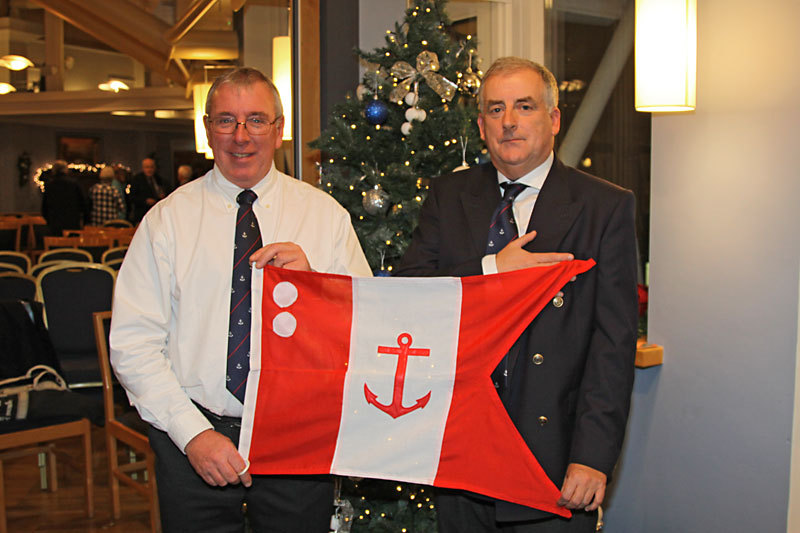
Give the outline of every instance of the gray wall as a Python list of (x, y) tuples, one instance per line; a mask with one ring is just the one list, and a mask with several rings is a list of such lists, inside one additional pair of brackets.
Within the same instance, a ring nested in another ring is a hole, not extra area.
[[(32, 181), (36, 169), (54, 161), (57, 157), (58, 138), (63, 135), (86, 136), (97, 137), (100, 141), (100, 162), (125, 164), (138, 173), (141, 159), (152, 153), (156, 154), (160, 174), (167, 180), (172, 180), (172, 155), (175, 150), (194, 150), (193, 130), (190, 121), (171, 124), (140, 120), (129, 117), (112, 117), (106, 114), (91, 115), (76, 115), (3, 118), (0, 122), (0, 138), (4, 139), (0, 152), (0, 212), (15, 211), (39, 211), (41, 204), (41, 194)], [(32, 162), (29, 182), (21, 188), (18, 184), (17, 159), (24, 151), (28, 153)]]
[(650, 341), (665, 345), (664, 367), (637, 371), (627, 442), (607, 514), (606, 531), (615, 533), (664, 532), (786, 532), (798, 323), (798, 269), (800, 265), (800, 178), (797, 168), (800, 74), (798, 67), (800, 4), (795, 0), (775, 0), (764, 5), (745, 0), (706, 0), (698, 3), (698, 108), (694, 114), (654, 115), (652, 145)]
[(327, 125), (329, 116), (334, 105), (344, 100), (347, 93), (354, 94), (359, 78), (358, 60), (354, 51), (359, 45), (358, 39), (359, 5), (358, 0), (328, 0), (320, 4), (320, 19), (321, 105), (321, 123), (323, 128)]

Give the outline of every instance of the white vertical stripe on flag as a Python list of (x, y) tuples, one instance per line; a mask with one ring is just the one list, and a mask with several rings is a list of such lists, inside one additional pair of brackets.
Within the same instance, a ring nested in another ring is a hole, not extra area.
[[(331, 471), (338, 474), (406, 480), (419, 483), (432, 484), (437, 472), (445, 424), (450, 408), (456, 364), (461, 303), (461, 281), (455, 278), (421, 279), (353, 278), (353, 315), (348, 373), (345, 379), (341, 422)], [(399, 337), (404, 334), (410, 335), (410, 349), (430, 349), (429, 356), (409, 356), (402, 396), (402, 407), (411, 407), (430, 392), (430, 398), (426, 406), (394, 418), (365, 399), (365, 383), (377, 397), (377, 401), (384, 405), (392, 405), (399, 355), (379, 353), (379, 346), (384, 350), (399, 349)], [(410, 301), (409, 294), (425, 296)]]
[(248, 458), (253, 428), (253, 418), (257, 403), (257, 396), (260, 376), (262, 339), (262, 315), (261, 310), (263, 294), (263, 269), (252, 267), (251, 278), (251, 326), (250, 349), (250, 371), (248, 375), (245, 396), (243, 420), (238, 449), (243, 458)]

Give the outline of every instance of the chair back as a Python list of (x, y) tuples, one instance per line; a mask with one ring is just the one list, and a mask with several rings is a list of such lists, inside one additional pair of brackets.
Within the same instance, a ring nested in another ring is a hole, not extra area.
[[(38, 262), (42, 263), (50, 261), (63, 261), (86, 262), (93, 262), (91, 253), (76, 247), (71, 247), (67, 248), (60, 248), (48, 249), (40, 255)], [(46, 237), (45, 240), (54, 239), (51, 237)]]
[(89, 252), (92, 258), (92, 262), (101, 262), (101, 257), (103, 252), (116, 244), (115, 236), (107, 234), (102, 227), (86, 227), (90, 230), (68, 230), (67, 232), (77, 231), (78, 235), (59, 237), (45, 237), (45, 249), (48, 250), (58, 247), (72, 247), (81, 249)]
[(123, 262), (123, 259), (114, 259), (108, 261), (103, 264), (105, 264), (110, 268), (117, 272), (119, 272), (120, 269)]
[(98, 365), (92, 313), (100, 311), (110, 311), (116, 272), (104, 265), (91, 263), (67, 262), (43, 270), (36, 279), (37, 289), (37, 299), (43, 302), (46, 320), (52, 341), (64, 372), (64, 376), (72, 388), (100, 385), (100, 371)]
[(0, 220), (0, 250), (7, 250), (20, 251), (20, 224), (17, 218), (10, 217), (5, 217)]
[(11, 272), (24, 273), (22, 269), (18, 266), (15, 264), (0, 262), (0, 272)]
[[(101, 258), (101, 263), (107, 264), (111, 261), (119, 259), (123, 259), (128, 249), (128, 246), (117, 246), (119, 247), (110, 248), (104, 252)], [(1, 257), (0, 255), (0, 260), (2, 260)]]
[(50, 267), (70, 261), (56, 260), (46, 261), (38, 263), (32, 266), (28, 273), (30, 275), (35, 279), (36, 279), (41, 272)]
[(31, 263), (30, 258), (26, 254), (19, 252), (2, 250), (0, 253), (0, 263), (10, 264), (14, 264), (20, 267), (25, 274), (30, 270)]
[(127, 220), (121, 219), (111, 219), (113, 220), (108, 220), (103, 223), (103, 226), (107, 227), (122, 228), (132, 228), (133, 224)]
[(35, 280), (31, 275), (15, 272), (0, 272), (0, 300), (24, 300), (33, 301), (36, 294), (36, 285)]

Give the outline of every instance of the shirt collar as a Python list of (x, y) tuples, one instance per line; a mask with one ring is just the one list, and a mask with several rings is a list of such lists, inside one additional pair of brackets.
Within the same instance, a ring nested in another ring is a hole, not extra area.
[[(227, 206), (238, 210), (238, 205), (236, 199), (240, 192), (244, 189), (226, 179), (217, 165), (215, 163), (212, 181), (223, 196)], [(251, 188), (258, 196), (257, 203), (264, 201), (269, 192), (276, 186), (277, 176), (277, 171), (274, 162), (273, 162), (268, 172), (255, 186)]]
[[(554, 161), (554, 153), (551, 151), (547, 159), (540, 165), (521, 177), (514, 181), (517, 183), (521, 183), (537, 190), (541, 190), (542, 187)], [(501, 184), (511, 181), (498, 170), (498, 183)]]

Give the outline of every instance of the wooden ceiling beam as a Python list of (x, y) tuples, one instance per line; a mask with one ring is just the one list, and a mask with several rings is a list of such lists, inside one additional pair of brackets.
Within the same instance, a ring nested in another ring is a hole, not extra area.
[(186, 77), (183, 71), (170, 60), (171, 47), (163, 38), (164, 32), (168, 29), (168, 25), (156, 17), (125, 0), (31, 0), (50, 12), (109, 46), (129, 56), (178, 84), (185, 86)]
[(94, 113), (118, 111), (134, 111), (163, 109), (168, 110), (192, 109), (193, 105), (192, 101), (186, 97), (185, 89), (181, 87), (152, 87), (132, 89), (115, 93), (96, 90), (74, 91), (60, 91), (33, 93), (11, 93), (0, 96), (0, 115), (35, 115), (77, 113)]

